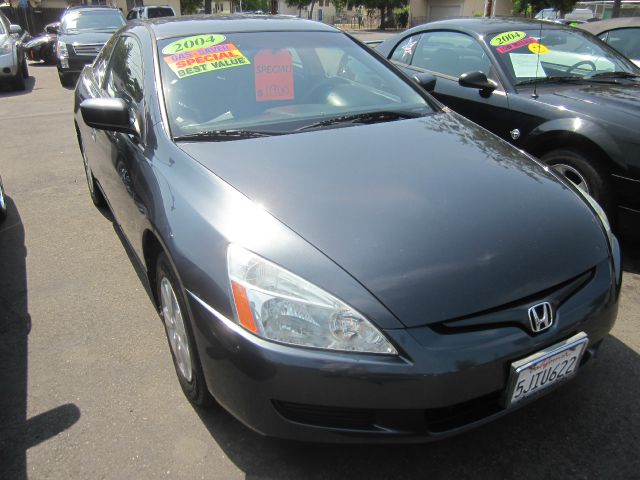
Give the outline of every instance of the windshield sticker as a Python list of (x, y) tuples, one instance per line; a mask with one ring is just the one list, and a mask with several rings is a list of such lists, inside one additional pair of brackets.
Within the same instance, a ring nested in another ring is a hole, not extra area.
[(251, 63), (237, 48), (233, 43), (226, 43), (183, 52), (176, 54), (165, 56), (164, 59), (173, 72), (180, 78), (185, 78), (190, 76), (219, 70), (227, 68), (250, 65)]
[(166, 46), (162, 50), (162, 55), (168, 55), (189, 51), (195, 49), (217, 45), (225, 41), (226, 37), (224, 35), (210, 34), (202, 35), (187, 37), (173, 42)]
[(412, 55), (413, 51), (413, 49), (417, 43), (418, 42), (412, 38), (414, 37), (411, 37), (405, 45), (401, 46), (402, 51), (403, 49), (403, 54), (408, 55)]
[(536, 43), (538, 41), (532, 37), (527, 37), (512, 43), (505, 45), (500, 46), (496, 48), (496, 51), (502, 54), (505, 54), (509, 52), (523, 47), (529, 45)]
[(509, 55), (514, 71), (515, 76), (518, 78), (544, 78), (547, 76), (541, 64), (539, 64), (539, 57), (536, 55), (511, 53)]
[(544, 45), (537, 43), (533, 44), (530, 44), (528, 47), (529, 49), (532, 53), (541, 55), (545, 55), (549, 53), (549, 49)]
[(496, 47), (513, 43), (526, 37), (526, 33), (521, 31), (509, 31), (497, 35), (492, 38), (489, 45)]
[(292, 58), (291, 53), (287, 50), (281, 50), (274, 52), (270, 50), (261, 50), (254, 56), (254, 65), (255, 83), (256, 101), (287, 100), (294, 99), (294, 84)]

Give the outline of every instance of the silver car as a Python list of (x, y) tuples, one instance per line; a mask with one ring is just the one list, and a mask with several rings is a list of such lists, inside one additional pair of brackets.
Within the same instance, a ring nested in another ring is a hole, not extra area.
[(25, 90), (25, 81), (28, 76), (28, 68), (26, 59), (20, 39), (23, 32), (22, 27), (10, 23), (4, 15), (0, 14), (0, 84), (8, 84), (16, 90)]

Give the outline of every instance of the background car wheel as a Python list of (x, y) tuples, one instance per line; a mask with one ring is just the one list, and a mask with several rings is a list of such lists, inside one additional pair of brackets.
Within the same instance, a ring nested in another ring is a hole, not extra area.
[(53, 45), (46, 47), (45, 51), (41, 53), (41, 57), (47, 65), (54, 65), (56, 62), (56, 54), (55, 49)]
[(12, 81), (13, 87), (16, 90), (21, 91), (25, 90), (26, 86), (25, 78), (24, 73), (24, 68), (22, 65), (25, 65), (26, 62), (22, 61), (24, 62), (19, 67)]
[(63, 73), (59, 72), (58, 74), (59, 76), (60, 82), (63, 87), (74, 87), (75, 85), (75, 75), (70, 73)]
[(23, 58), (22, 67), (22, 75), (25, 80), (29, 77), (28, 67), (27, 60), (26, 58)]
[(156, 268), (156, 279), (158, 308), (163, 321), (175, 368), (182, 389), (189, 400), (194, 404), (201, 407), (207, 407), (213, 404), (213, 399), (208, 390), (205, 382), (199, 358), (193, 337), (187, 309), (176, 277), (166, 255), (162, 253), (158, 258)]
[(579, 150), (569, 149), (557, 149), (547, 153), (541, 157), (542, 161), (548, 165), (578, 188), (592, 196), (602, 207), (606, 212), (610, 222), (613, 224), (614, 219), (612, 216), (614, 212), (614, 207), (610, 190), (607, 180), (607, 173), (594, 161), (585, 153)]
[(105, 207), (107, 204), (102, 192), (97, 184), (89, 166), (87, 160), (82, 142), (80, 140), (80, 148), (86, 177), (90, 196), (93, 203), (96, 207)]
[(7, 215), (7, 205), (6, 194), (3, 187), (2, 183), (0, 181), (0, 223), (4, 221), (6, 219)]

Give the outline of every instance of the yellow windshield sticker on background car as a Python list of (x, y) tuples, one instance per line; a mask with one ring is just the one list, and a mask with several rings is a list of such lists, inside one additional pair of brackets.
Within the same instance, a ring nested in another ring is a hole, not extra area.
[(251, 63), (237, 48), (233, 43), (225, 43), (165, 56), (164, 60), (175, 74), (180, 78), (185, 78), (190, 76), (219, 70), (227, 68), (250, 65)]
[(188, 37), (175, 41), (166, 46), (162, 50), (162, 54), (166, 55), (175, 54), (195, 49), (217, 45), (225, 41), (226, 39), (225, 35), (211, 34), (207, 34), (205, 35), (200, 35)]
[(536, 54), (543, 55), (549, 53), (549, 49), (544, 45), (537, 43), (533, 43), (528, 46), (528, 47), (530, 51)]
[(496, 47), (513, 43), (524, 38), (526, 35), (526, 33), (521, 31), (507, 31), (499, 34), (493, 37), (490, 42), (490, 45)]

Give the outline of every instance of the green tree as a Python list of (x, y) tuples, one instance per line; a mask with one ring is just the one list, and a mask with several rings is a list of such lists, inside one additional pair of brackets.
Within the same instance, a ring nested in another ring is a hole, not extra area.
[(381, 16), (381, 23), (380, 28), (382, 29), (395, 27), (395, 17), (393, 13), (394, 9), (403, 7), (408, 4), (408, 0), (363, 0), (362, 3), (367, 9), (379, 9)]
[[(198, 9), (202, 6), (202, 0), (180, 0), (180, 6), (182, 15), (187, 15), (197, 13)], [(210, 0), (209, 3), (210, 6)]]
[(287, 6), (292, 7), (296, 7), (300, 13), (303, 8), (308, 8), (308, 18), (312, 18), (314, 6), (315, 6), (316, 0), (286, 0)]
[(347, 6), (348, 2), (348, 0), (331, 0), (331, 2), (334, 6), (337, 14), (341, 13)]

